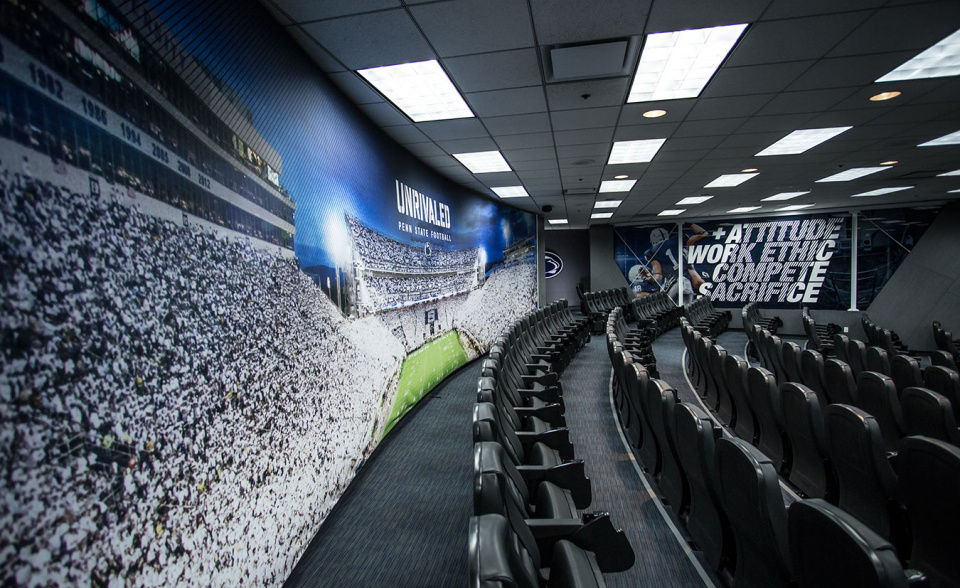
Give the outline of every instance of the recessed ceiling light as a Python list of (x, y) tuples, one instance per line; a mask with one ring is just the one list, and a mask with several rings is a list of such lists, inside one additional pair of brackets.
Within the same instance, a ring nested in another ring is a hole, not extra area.
[(954, 76), (960, 74), (960, 31), (959, 29), (936, 44), (927, 49), (875, 81), (884, 82)]
[(654, 139), (614, 142), (608, 162), (608, 164), (643, 163), (650, 162), (667, 139), (663, 138), (661, 139)]
[(743, 206), (745, 207), (740, 207), (727, 211), (729, 213), (744, 213), (753, 211), (762, 208), (759, 206)]
[(357, 73), (363, 77), (391, 102), (415, 122), (453, 119), (473, 117), (474, 115), (437, 61), (430, 60), (419, 62), (409, 63), (358, 70)]
[(568, 220), (566, 219), (548, 219), (547, 222), (552, 225), (563, 225), (568, 224)]
[(615, 176), (615, 179), (619, 180), (626, 179), (629, 177), (629, 176), (625, 174), (623, 174)]
[(896, 160), (890, 160), (888, 161), (882, 162), (878, 165), (884, 166), (888, 166), (893, 165), (900, 163)]
[(644, 112), (642, 116), (646, 118), (658, 118), (664, 116), (668, 111), (661, 109), (655, 109), (648, 111)]
[(919, 147), (939, 146), (960, 144), (960, 131), (957, 131), (919, 145)]
[(902, 92), (896, 91), (887, 91), (889, 92), (884, 92), (874, 95), (869, 98), (870, 101), (885, 101), (900, 96)]
[(901, 187), (894, 187), (882, 188), (866, 192), (855, 194), (850, 197), (861, 197), (878, 196), (905, 190), (911, 189), (915, 186), (905, 186)]
[(701, 196), (695, 196), (687, 197), (676, 203), (677, 206), (699, 204), (704, 202), (714, 197), (710, 195), (703, 195)]
[(776, 209), (778, 211), (791, 211), (800, 210), (808, 208), (815, 206), (815, 204), (797, 204), (791, 205), (786, 206)]
[(508, 198), (528, 197), (529, 195), (523, 186), (511, 186), (507, 187), (495, 187), (491, 188), (501, 199)]
[(610, 212), (605, 212), (607, 213), (595, 213), (591, 214), (591, 219), (607, 219), (612, 217), (614, 213)]
[(947, 192), (949, 193), (960, 193), (960, 189), (954, 189), (956, 190), (951, 190)]
[(817, 182), (838, 182), (849, 181), (891, 168), (888, 166), (883, 166), (881, 167), (874, 167), (852, 168), (836, 174), (817, 180)]
[(711, 182), (704, 186), (705, 188), (722, 187), (732, 187), (737, 186), (758, 175), (758, 173), (741, 173), (739, 174), (726, 174), (720, 176)]
[(658, 212), (658, 216), (675, 216), (683, 213), (686, 209), (667, 209), (669, 210), (664, 210), (659, 213)]
[(756, 168), (749, 168), (741, 170), (742, 173), (749, 173), (756, 172), (759, 170)]
[(954, 176), (960, 176), (960, 169), (952, 171), (943, 173), (937, 175), (937, 177)]
[(478, 152), (453, 154), (468, 170), (475, 174), (496, 172), (511, 171), (511, 169), (499, 151), (486, 151), (484, 152)]
[(599, 201), (595, 202), (594, 208), (602, 209), (607, 208), (617, 208), (622, 202), (622, 200), (609, 200), (607, 201)]
[(746, 23), (718, 27), (649, 34), (646, 39), (627, 101), (629, 103), (695, 97), (699, 95), (747, 27)]
[(845, 127), (839, 127), (795, 130), (778, 141), (756, 154), (756, 156), (766, 156), (800, 154), (852, 128), (850, 125)]
[(638, 180), (606, 180), (601, 182), (599, 193), (629, 192)]
[(765, 198), (761, 199), (761, 201), (782, 201), (787, 200), (803, 195), (810, 193), (810, 191), (799, 191), (795, 192), (784, 192)]

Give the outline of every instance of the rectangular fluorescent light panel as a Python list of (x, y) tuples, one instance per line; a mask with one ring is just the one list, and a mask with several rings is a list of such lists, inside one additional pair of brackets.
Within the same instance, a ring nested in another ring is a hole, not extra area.
[(675, 216), (683, 213), (687, 209), (667, 209), (669, 210), (664, 210), (659, 213), (658, 212), (658, 216)]
[(646, 163), (651, 161), (667, 139), (663, 138), (661, 139), (654, 139), (614, 142), (608, 162), (608, 164)]
[(762, 208), (759, 206), (746, 206), (742, 207), (739, 207), (728, 211), (728, 213), (745, 213), (753, 211)]
[(508, 198), (528, 197), (529, 195), (523, 186), (511, 186), (507, 187), (495, 187), (491, 188), (501, 199)]
[(602, 209), (613, 208), (617, 208), (622, 202), (622, 200), (609, 200), (607, 201), (599, 201), (595, 202), (594, 208)]
[(700, 29), (648, 34), (627, 101), (629, 103), (697, 97), (702, 91), (738, 40), (747, 26), (746, 24), (731, 25)]
[(711, 182), (704, 186), (705, 188), (726, 187), (732, 187), (737, 186), (760, 174), (758, 173), (739, 173), (737, 174), (726, 174), (720, 176)]
[(954, 171), (942, 173), (937, 175), (937, 177), (956, 176), (960, 176), (960, 169)]
[(568, 224), (568, 220), (566, 219), (548, 219), (548, 223), (552, 225), (563, 225)]
[(372, 68), (356, 71), (414, 122), (442, 120), (473, 117), (474, 115), (441, 66), (436, 60), (425, 61)]
[(484, 152), (478, 152), (453, 154), (469, 171), (475, 174), (482, 173), (486, 173), (512, 171), (509, 165), (505, 160), (499, 151), (486, 151)]
[(863, 197), (876, 196), (883, 195), (900, 191), (905, 190), (911, 189), (915, 186), (905, 186), (903, 187), (894, 187), (882, 188), (874, 190), (853, 195), (850, 197)]
[(756, 156), (767, 156), (800, 154), (852, 128), (852, 126), (841, 127), (795, 130), (778, 141), (756, 154)]
[(686, 205), (690, 205), (699, 204), (704, 202), (714, 197), (712, 196), (690, 196), (692, 197), (687, 197), (676, 203), (677, 206)]
[(960, 193), (960, 189), (954, 189), (956, 190), (951, 190), (947, 192), (949, 193)]
[(954, 76), (960, 74), (960, 31), (959, 29), (939, 42), (914, 57), (875, 81), (884, 82)]
[(890, 168), (892, 166), (881, 166), (879, 167), (874, 167), (852, 168), (836, 174), (817, 180), (817, 182), (842, 182), (849, 181), (882, 171)]
[(948, 145), (960, 144), (960, 131), (955, 132), (919, 145), (919, 147), (941, 146)]
[(602, 181), (599, 189), (599, 193), (629, 192), (638, 180), (634, 179), (632, 180), (608, 180)]
[(591, 219), (607, 219), (612, 217), (614, 213), (610, 212), (605, 212), (607, 213), (595, 213), (591, 214)]
[(800, 210), (808, 208), (815, 206), (815, 204), (798, 204), (794, 205), (790, 205), (782, 207), (777, 209), (779, 211), (793, 211)]
[(761, 199), (761, 201), (782, 201), (787, 200), (803, 195), (807, 194), (811, 191), (801, 191), (797, 192), (787, 192), (779, 193), (775, 195), (765, 198)]

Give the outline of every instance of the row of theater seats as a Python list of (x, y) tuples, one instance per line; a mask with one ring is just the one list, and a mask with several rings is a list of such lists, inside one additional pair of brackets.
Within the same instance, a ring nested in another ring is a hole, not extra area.
[[(698, 392), (719, 420), (728, 425), (740, 439), (763, 455), (774, 472), (783, 476), (805, 496), (829, 501), (896, 547), (899, 558), (933, 578), (950, 578), (960, 582), (960, 567), (938, 555), (934, 546), (944, 544), (960, 554), (960, 543), (954, 533), (936, 525), (925, 502), (932, 499), (932, 489), (923, 487), (936, 472), (915, 473), (903, 454), (905, 444), (916, 451), (909, 459), (926, 460), (931, 451), (943, 462), (943, 474), (960, 488), (960, 448), (956, 447), (957, 429), (951, 404), (932, 390), (908, 386), (899, 398), (893, 378), (866, 369), (855, 379), (849, 365), (835, 358), (824, 361), (820, 352), (799, 347), (755, 326), (764, 367), (755, 367), (684, 325), (683, 337), (691, 357), (691, 372)], [(960, 508), (947, 506), (940, 515), (954, 526), (960, 523)], [(933, 374), (944, 368), (932, 367)]]
[[(796, 502), (786, 509), (780, 488), (778, 470), (772, 459), (745, 439), (724, 436), (724, 430), (699, 406), (678, 401), (676, 390), (664, 381), (651, 377), (646, 368), (623, 352), (610, 354), (614, 369), (616, 406), (623, 428), (647, 472), (656, 480), (662, 499), (680, 519), (707, 563), (737, 587), (770, 586), (905, 586), (909, 578), (892, 544), (850, 513), (824, 500), (810, 499)], [(924, 438), (904, 439), (903, 474), (919, 481), (905, 489), (903, 494), (922, 490), (935, 469), (930, 467), (930, 456), (960, 465), (960, 455), (947, 445)], [(935, 556), (917, 561), (933, 580), (952, 577)], [(927, 511), (920, 506), (910, 512), (916, 527), (928, 531), (933, 528)], [(956, 520), (956, 505), (950, 505), (943, 514), (950, 520)], [(911, 505), (923, 505), (928, 496), (911, 496)], [(953, 480), (948, 492), (960, 491), (960, 484)], [(742, 359), (730, 356), (739, 367), (748, 367)], [(924, 547), (937, 545), (925, 536)], [(688, 333), (701, 336), (686, 325)], [(770, 384), (769, 371), (764, 379)]]
[(751, 302), (744, 306), (741, 312), (743, 330), (749, 333), (752, 329), (753, 325), (757, 325), (764, 329), (776, 334), (778, 328), (784, 325), (782, 321), (779, 317), (765, 317), (760, 312), (758, 302)]
[(955, 363), (960, 363), (960, 340), (956, 340), (952, 338), (952, 333), (944, 329), (939, 321), (933, 321), (932, 325), (933, 327), (934, 340), (939, 350), (950, 354), (953, 358)]
[(632, 311), (632, 316), (626, 316), (631, 320), (636, 320), (639, 325), (655, 326), (657, 336), (677, 326), (683, 313), (683, 308), (678, 306), (670, 297), (668, 293), (661, 291), (633, 299), (631, 303)]
[(807, 308), (803, 306), (802, 313), (802, 321), (805, 333), (808, 339), (807, 346), (825, 355), (833, 355), (833, 346), (832, 342), (835, 335), (843, 332), (843, 328), (838, 325), (831, 323), (825, 325), (816, 323), (810, 314)]
[(590, 481), (585, 477), (583, 461), (576, 459), (564, 416), (563, 391), (559, 375), (590, 337), (587, 319), (572, 316), (564, 300), (533, 312), (512, 324), (497, 338), (482, 366), (473, 418), (474, 456), (474, 513), (469, 525), (470, 586), (480, 587), (604, 587), (603, 574), (628, 570), (636, 559), (626, 535), (613, 527), (608, 512), (584, 512), (593, 502)]
[(703, 297), (683, 306), (683, 315), (692, 327), (706, 336), (715, 337), (726, 330), (732, 318), (730, 311), (719, 311), (714, 308), (712, 301), (709, 297)]
[(877, 324), (872, 321), (866, 313), (862, 313), (861, 318), (862, 327), (866, 335), (868, 345), (883, 348), (889, 355), (903, 354), (912, 354), (896, 333), (891, 330), (881, 328)]
[(606, 318), (610, 311), (616, 308), (621, 308), (630, 313), (633, 319), (631, 304), (635, 297), (631, 291), (626, 287), (593, 292), (584, 291), (582, 285), (578, 283), (576, 289), (581, 304), (580, 309), (582, 313), (590, 319), (591, 333), (596, 334), (602, 334)]

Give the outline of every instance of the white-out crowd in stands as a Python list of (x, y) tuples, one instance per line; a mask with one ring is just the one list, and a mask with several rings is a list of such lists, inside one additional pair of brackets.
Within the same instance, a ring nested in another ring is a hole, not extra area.
[[(79, 186), (61, 187), (4, 171), (0, 191), (0, 336), (3, 342), (0, 381), (0, 511), (2, 583), (32, 586), (63, 585), (221, 586), (280, 585), (375, 443), (405, 353), (422, 344), (414, 339), (429, 326), (411, 324), (407, 342), (392, 335), (391, 319), (347, 320), (293, 261), (196, 226), (176, 224), (147, 215), (109, 195), (93, 195)], [(535, 266), (524, 261), (493, 272), (484, 286), (466, 295), (432, 304), (445, 305), (442, 329), (463, 328), (484, 345), (536, 301)], [(397, 311), (399, 327), (424, 318), (421, 307)]]
[(356, 251), (365, 269), (389, 272), (402, 272), (407, 271), (418, 274), (440, 272), (461, 272), (476, 268), (479, 261), (479, 248), (447, 249), (436, 247), (429, 250), (429, 255), (425, 246), (406, 244), (386, 236), (364, 225), (354, 217), (346, 215), (347, 221)]
[(419, 276), (415, 275), (399, 276), (373, 275), (363, 278), (363, 288), (366, 294), (366, 307), (374, 311), (406, 302), (413, 302), (446, 294), (456, 294), (466, 292), (476, 283), (476, 274), (464, 273), (466, 274), (448, 274)]

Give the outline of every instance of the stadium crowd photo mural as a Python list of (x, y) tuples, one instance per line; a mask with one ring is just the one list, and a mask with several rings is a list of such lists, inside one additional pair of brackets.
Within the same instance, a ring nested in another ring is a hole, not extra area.
[(365, 460), (394, 425), (443, 378), (485, 351), (504, 326), (537, 304), (535, 217), (498, 204), (448, 182), (396, 146), (342, 96), (254, 0), (0, 0), (0, 268), (2, 349), (0, 456), (0, 584), (23, 586), (279, 586)]

